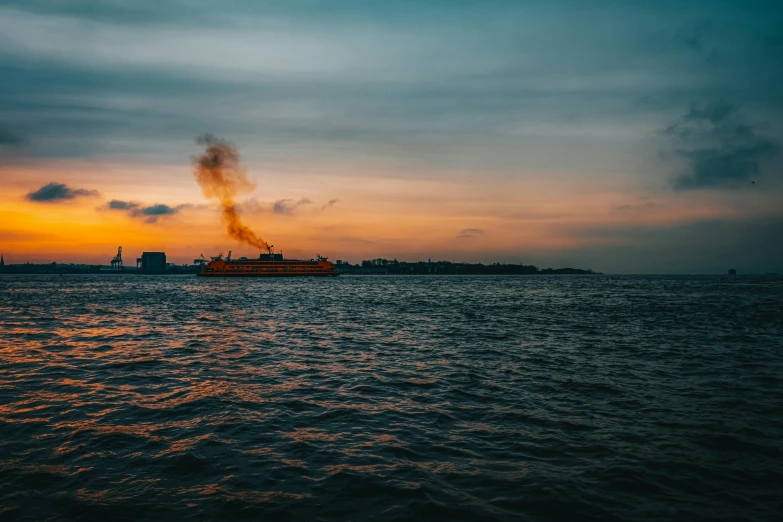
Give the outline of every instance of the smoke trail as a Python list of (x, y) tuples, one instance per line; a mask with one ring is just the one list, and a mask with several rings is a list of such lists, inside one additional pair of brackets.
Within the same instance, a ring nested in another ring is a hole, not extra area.
[(237, 193), (253, 190), (255, 186), (247, 178), (241, 165), (238, 151), (229, 143), (209, 134), (203, 134), (196, 139), (196, 143), (205, 147), (204, 153), (199, 156), (192, 157), (194, 168), (194, 175), (206, 198), (217, 198), (221, 206), (222, 218), (226, 225), (230, 236), (239, 241), (263, 250), (268, 250), (268, 244), (242, 223), (234, 205), (234, 199)]

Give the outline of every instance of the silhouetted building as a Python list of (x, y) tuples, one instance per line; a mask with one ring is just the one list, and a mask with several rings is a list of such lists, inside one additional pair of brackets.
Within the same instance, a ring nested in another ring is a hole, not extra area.
[(5, 266), (4, 259), (3, 255), (0, 255), (0, 268), (3, 268)]
[(163, 252), (143, 252), (141, 258), (137, 258), (137, 269), (139, 273), (154, 274), (158, 274), (165, 273), (167, 265), (166, 260), (166, 254)]

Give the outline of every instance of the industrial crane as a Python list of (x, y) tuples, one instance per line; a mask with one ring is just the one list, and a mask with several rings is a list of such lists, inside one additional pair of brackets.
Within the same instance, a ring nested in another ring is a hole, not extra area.
[(201, 266), (207, 264), (207, 261), (202, 253), (199, 258), (194, 259), (193, 261), (194, 265)]
[(111, 263), (111, 269), (114, 270), (120, 271), (123, 269), (122, 252), (122, 247), (119, 245), (117, 255), (112, 258)]

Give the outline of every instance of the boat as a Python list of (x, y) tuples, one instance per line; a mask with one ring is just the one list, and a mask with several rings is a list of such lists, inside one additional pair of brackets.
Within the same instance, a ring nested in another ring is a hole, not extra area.
[(243, 258), (231, 260), (231, 253), (225, 258), (220, 254), (204, 265), (198, 275), (208, 277), (275, 277), (298, 276), (335, 276), (339, 275), (337, 268), (325, 257), (318, 255), (312, 260), (302, 260), (284, 259), (282, 253), (277, 254), (270, 251), (266, 254), (261, 254), (258, 259), (251, 259)]

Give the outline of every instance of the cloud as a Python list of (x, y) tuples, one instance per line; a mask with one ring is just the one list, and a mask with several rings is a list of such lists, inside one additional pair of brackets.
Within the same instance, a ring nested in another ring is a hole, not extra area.
[(117, 200), (111, 200), (106, 206), (107, 209), (112, 210), (127, 210), (133, 208), (139, 204)]
[(651, 200), (649, 197), (643, 196), (639, 198), (639, 202), (635, 204), (625, 204), (615, 207), (614, 212), (617, 213), (633, 213), (642, 212), (648, 210), (660, 208), (664, 204)]
[(744, 123), (737, 106), (722, 100), (703, 105), (692, 104), (689, 111), (662, 131), (673, 141), (676, 154), (686, 160), (687, 171), (674, 178), (672, 183), (675, 190), (684, 190), (706, 188), (732, 188), (749, 186), (753, 178), (761, 174), (761, 161), (776, 156), (780, 151), (779, 141), (759, 134), (750, 126)]
[(235, 203), (234, 208), (241, 214), (254, 214), (268, 212), (271, 208), (268, 203), (260, 202), (257, 196), (255, 196), (240, 203)]
[(703, 47), (703, 41), (706, 31), (709, 27), (707, 23), (702, 22), (697, 24), (689, 24), (681, 30), (675, 35), (675, 39), (687, 47), (695, 51), (702, 51)]
[(137, 202), (117, 200), (110, 201), (98, 209), (102, 211), (111, 211), (115, 210), (126, 211), (128, 216), (136, 218), (143, 218), (146, 223), (156, 223), (160, 217), (174, 215), (185, 209), (197, 209), (204, 208), (204, 206), (198, 206), (190, 204), (184, 204), (173, 206), (158, 203), (151, 205), (145, 205)]
[(298, 201), (288, 198), (276, 201), (273, 205), (272, 210), (275, 214), (286, 215), (291, 215), (298, 207), (306, 205), (312, 204), (312, 201), (306, 198), (303, 198)]
[(184, 208), (189, 208), (191, 205), (181, 205), (176, 207), (172, 207), (165, 204), (156, 204), (151, 206), (142, 208), (141, 210), (141, 214), (147, 216), (156, 216), (171, 215), (176, 213), (180, 210)]
[(37, 190), (29, 193), (25, 197), (27, 200), (37, 202), (56, 202), (74, 199), (83, 196), (98, 196), (99, 194), (97, 190), (77, 189), (73, 189), (63, 184), (53, 182), (43, 186)]
[(698, 23), (690, 22), (675, 34), (675, 41), (679, 43), (689, 50), (702, 58), (709, 65), (717, 65), (721, 56), (714, 42), (714, 38), (709, 38), (714, 32), (709, 22), (700, 22)]
[[(267, 202), (261, 201), (255, 196), (235, 205), (236, 210), (242, 214), (255, 214), (272, 213), (280, 215), (292, 215), (301, 207), (309, 205), (314, 205), (317, 203), (307, 198), (302, 198), (298, 200), (291, 198), (285, 198), (272, 202)], [(339, 199), (332, 199), (320, 206), (320, 211), (322, 212), (338, 203)]]
[[(108, 153), (166, 163), (182, 160), (183, 144), (204, 119), (216, 123), (215, 133), (237, 136), (238, 145), (253, 147), (246, 153), (247, 164), (291, 165), (294, 160), (320, 168), (323, 160), (344, 161), (348, 156), (363, 164), (378, 162), (397, 167), (395, 176), (413, 177), (411, 166), (436, 166), (439, 173), (456, 168), (512, 167), (548, 164), (551, 168), (623, 169), (609, 148), (595, 155), (595, 140), (642, 139), (648, 134), (649, 108), (633, 104), (643, 94), (665, 98), (667, 110), (709, 92), (744, 93), (765, 109), (779, 104), (780, 67), (776, 47), (759, 53), (765, 37), (774, 45), (777, 31), (759, 29), (758, 14), (738, 3), (716, 8), (688, 3), (670, 10), (651, 3), (629, 7), (616, 2), (595, 9), (574, 11), (562, 3), (482, 2), (481, 7), (450, 4), (445, 17), (443, 2), (419, 2), (416, 9), (402, 9), (394, 3), (341, 2), (326, 13), (306, 3), (232, 2), (231, 17), (216, 2), (191, 2), (184, 12), (176, 2), (65, 2), (54, 0), (28, 0), (0, 6), (0, 72), (6, 81), (0, 87), (0, 109), (8, 123), (34, 137), (25, 152), (30, 157), (90, 157)], [(709, 52), (715, 41), (727, 56), (719, 70), (692, 58), (697, 49)], [(612, 129), (607, 139), (585, 130), (593, 127)], [(607, 21), (621, 17), (625, 23), (608, 31)], [(548, 135), (553, 127), (566, 137), (555, 141)], [(457, 30), (466, 24), (475, 28), (468, 36)], [(568, 114), (577, 116), (566, 126), (562, 121)], [(88, 46), (84, 41), (85, 30), (92, 35)], [(671, 37), (682, 26), (677, 42)]]
[(13, 132), (6, 129), (0, 128), (0, 147), (5, 146), (16, 146), (21, 145), (25, 142), (24, 138)]
[(467, 229), (462, 229), (456, 237), (458, 239), (470, 239), (479, 237), (485, 234), (482, 229), (469, 228)]

